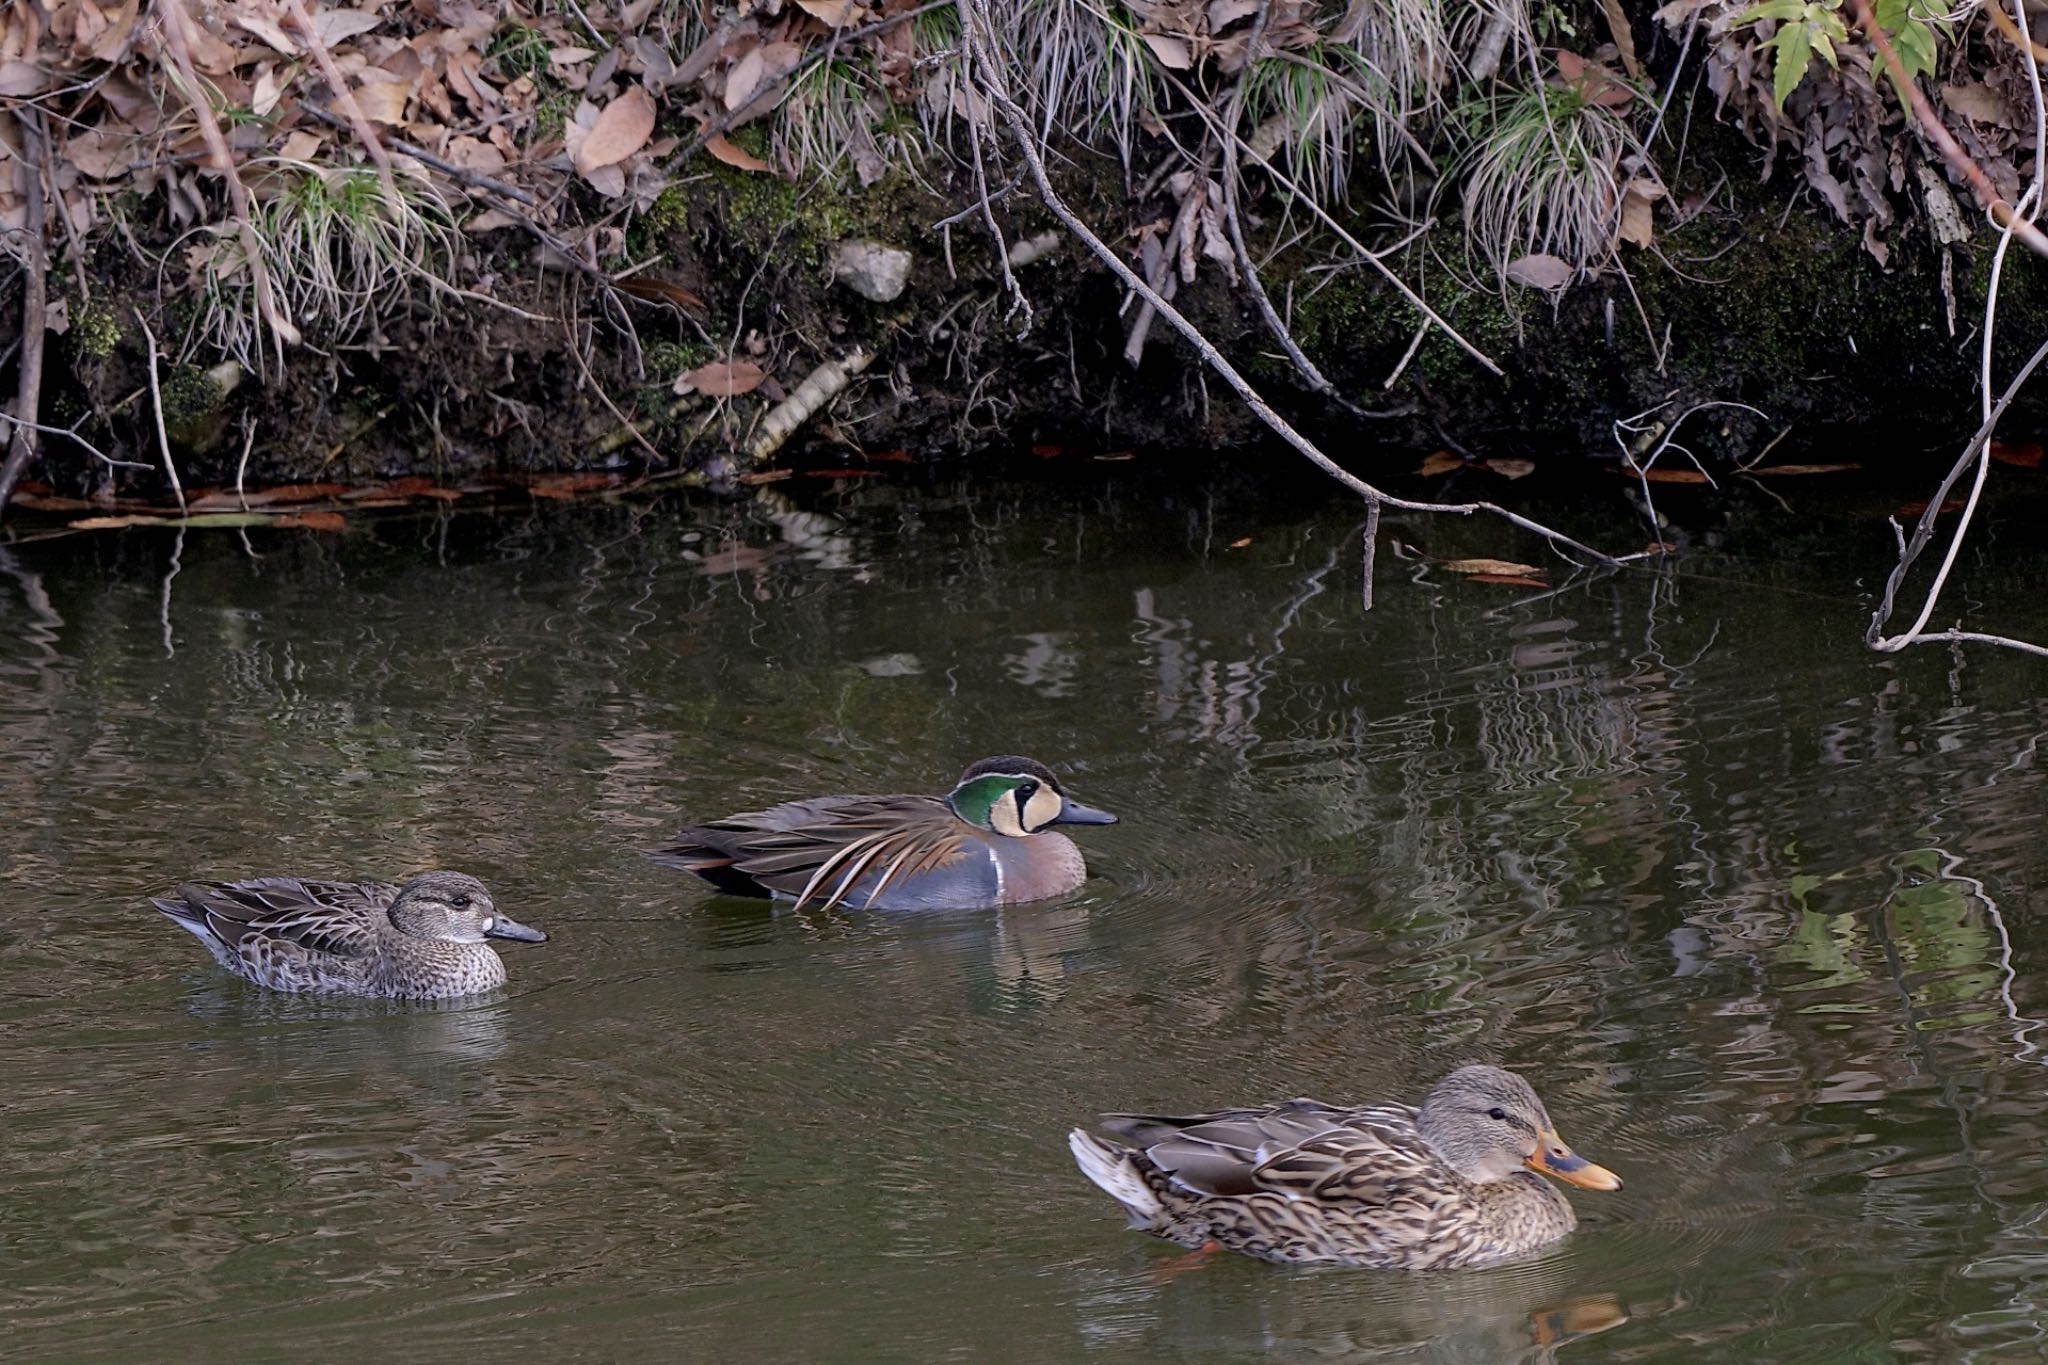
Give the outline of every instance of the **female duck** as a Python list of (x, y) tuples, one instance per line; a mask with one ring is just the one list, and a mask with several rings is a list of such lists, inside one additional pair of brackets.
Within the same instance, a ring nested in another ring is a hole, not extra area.
[(1053, 897), (1078, 889), (1088, 876), (1080, 850), (1053, 825), (1114, 825), (1116, 816), (1069, 799), (1046, 766), (1022, 756), (985, 758), (969, 767), (948, 796), (893, 795), (825, 797), (797, 801), (682, 829), (669, 844), (649, 852), (656, 861), (690, 871), (729, 893), (880, 910), (985, 908)]
[(1619, 1190), (1617, 1175), (1576, 1155), (1559, 1137), (1538, 1097), (1522, 1077), (1492, 1066), (1467, 1066), (1451, 1073), (1428, 1094), (1420, 1110), (1393, 1102), (1341, 1108), (1302, 1098), (1278, 1106), (1183, 1117), (1104, 1115), (1104, 1125), (1134, 1145), (1111, 1142), (1075, 1129), (1068, 1140), (1083, 1173), (1126, 1207), (1132, 1227), (1190, 1247), (1211, 1244), (1272, 1261), (1398, 1269), (1435, 1269), (1488, 1264), (1545, 1245), (1568, 1234), (1577, 1222), (1570, 1202), (1535, 1171), (1590, 1190)]
[(256, 984), (284, 992), (325, 992), (404, 999), (448, 998), (497, 989), (507, 980), (503, 961), (485, 942), (492, 938), (545, 943), (548, 935), (499, 913), (483, 884), (468, 875), (444, 871), (419, 874), (401, 886), (278, 878), (184, 884), (169, 898), (151, 898), (157, 909), (201, 940), (222, 967)]

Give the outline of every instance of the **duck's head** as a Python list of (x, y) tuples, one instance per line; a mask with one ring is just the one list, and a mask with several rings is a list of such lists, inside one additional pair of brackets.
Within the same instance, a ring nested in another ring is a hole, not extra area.
[(1052, 772), (1037, 761), (1019, 756), (999, 756), (981, 760), (965, 770), (946, 802), (959, 818), (982, 829), (1012, 837), (1035, 835), (1057, 824), (1104, 825), (1118, 823), (1115, 815), (1079, 803), (1066, 796)]
[(487, 889), (477, 879), (461, 873), (439, 871), (420, 874), (406, 882), (386, 913), (396, 930), (413, 937), (449, 943), (479, 943), (490, 937), (530, 942), (547, 942), (547, 935), (498, 912)]
[(1422, 1135), (1456, 1171), (1477, 1184), (1504, 1180), (1524, 1167), (1583, 1188), (1612, 1191), (1623, 1187), (1616, 1174), (1575, 1154), (1559, 1135), (1538, 1096), (1522, 1077), (1499, 1067), (1476, 1065), (1459, 1068), (1435, 1086), (1424, 1101), (1417, 1124)]

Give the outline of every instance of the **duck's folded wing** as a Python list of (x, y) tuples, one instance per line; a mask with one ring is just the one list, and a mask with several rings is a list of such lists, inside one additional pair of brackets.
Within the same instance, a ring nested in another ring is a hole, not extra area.
[(744, 890), (754, 887), (791, 896), (801, 904), (816, 899), (831, 907), (870, 877), (878, 878), (863, 899), (872, 904), (894, 882), (950, 865), (967, 852), (957, 822), (942, 802), (926, 796), (816, 798), (735, 816), (683, 830), (656, 858), (705, 876), (724, 889)]
[(250, 937), (293, 943), (308, 950), (346, 957), (361, 957), (369, 951), (372, 939), (368, 913), (388, 906), (398, 890), (386, 884), (330, 882), (278, 877), (223, 883), (189, 883), (179, 888), (178, 897), (204, 914), (208, 925), (224, 943), (236, 944)]
[(1194, 1192), (1206, 1195), (1240, 1195), (1260, 1192), (1257, 1172), (1262, 1162), (1275, 1151), (1289, 1151), (1342, 1125), (1348, 1111), (1308, 1099), (1298, 1099), (1287, 1104), (1183, 1116), (1103, 1114), (1103, 1126), (1139, 1146), (1154, 1165)]

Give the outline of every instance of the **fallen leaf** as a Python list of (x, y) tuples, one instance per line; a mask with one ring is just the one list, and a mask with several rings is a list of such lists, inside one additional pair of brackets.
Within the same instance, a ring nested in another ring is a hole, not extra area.
[(715, 159), (734, 168), (755, 172), (770, 172), (773, 168), (769, 163), (754, 155), (732, 142), (724, 134), (717, 134), (706, 141), (705, 148)]
[(744, 485), (755, 486), (783, 481), (794, 477), (794, 471), (789, 469), (772, 469), (760, 471), (755, 471), (739, 475), (736, 481)]
[(93, 504), (87, 500), (22, 491), (18, 488), (9, 505), (30, 510), (51, 511), (82, 511), (91, 509)]
[(271, 521), (271, 525), (282, 528), (295, 528), (322, 531), (344, 531), (347, 525), (346, 518), (339, 512), (320, 510), (310, 510), (280, 516)]
[(1709, 477), (1702, 470), (1687, 468), (1652, 467), (1648, 469), (1632, 468), (1616, 465), (1615, 472), (1632, 479), (1646, 480), (1653, 483), (1702, 485), (1710, 483)]
[(655, 123), (655, 103), (643, 86), (636, 84), (606, 105), (574, 154), (575, 170), (586, 178), (596, 169), (620, 162), (644, 146), (652, 134)]
[(1417, 472), (1424, 477), (1435, 477), (1464, 467), (1466, 462), (1463, 458), (1447, 450), (1437, 450), (1427, 457)]
[(1531, 460), (1515, 458), (1489, 458), (1482, 461), (1483, 466), (1502, 477), (1512, 480), (1523, 478), (1534, 472), (1535, 466)]
[(619, 289), (634, 296), (659, 302), (666, 302), (689, 311), (708, 312), (708, 305), (702, 297), (683, 287), (665, 280), (643, 277), (634, 277), (619, 282)]
[(1466, 576), (1468, 582), (1496, 584), (1541, 589), (1552, 586), (1542, 579), (1515, 574), (1502, 574), (1478, 573)]
[(742, 544), (731, 544), (704, 557), (698, 564), (698, 571), (705, 576), (760, 570), (770, 562), (770, 553), (758, 547)]
[(160, 524), (159, 520), (150, 516), (104, 516), (84, 518), (68, 523), (72, 530), (88, 530), (115, 529), (150, 524)]
[(1535, 575), (1541, 572), (1538, 567), (1516, 562), (1490, 558), (1468, 558), (1442, 562), (1442, 567), (1452, 571), (1472, 575)]
[(349, 491), (345, 485), (328, 482), (281, 485), (247, 493), (247, 502), (252, 506), (264, 506), (280, 504), (294, 504), (338, 497)]
[(1251, 537), (1243, 537), (1230, 543), (1227, 548), (1232, 549), (1242, 549), (1254, 543)]
[(1990, 456), (1995, 461), (2023, 468), (2038, 468), (2042, 465), (2044, 452), (2042, 444), (2034, 442), (2008, 442), (1993, 439), (1990, 443)]
[(1093, 459), (1098, 462), (1122, 462), (1136, 460), (1135, 452), (1126, 450), (1101, 453), (1094, 456)]
[(853, 19), (857, 10), (857, 0), (797, 0), (797, 6), (832, 29), (844, 27)]
[(1961, 113), (1972, 121), (1997, 126), (2007, 124), (2009, 112), (2003, 98), (1988, 86), (1978, 81), (1963, 85), (1943, 86), (1941, 92), (1943, 104)]
[(1626, 188), (1621, 208), (1618, 232), (1619, 239), (1647, 249), (1652, 244), (1654, 228), (1653, 203), (1665, 195), (1665, 189), (1660, 183), (1647, 177), (1639, 176), (1632, 179)]
[(1178, 71), (1191, 69), (1193, 63), (1192, 51), (1186, 40), (1176, 36), (1154, 33), (1146, 33), (1141, 36), (1162, 66)]
[(1811, 475), (1861, 470), (1862, 466), (1855, 462), (1831, 463), (1787, 464), (1750, 469), (1747, 473), (1757, 476)]
[(1520, 257), (1506, 266), (1505, 275), (1509, 281), (1526, 287), (1550, 290), (1561, 289), (1572, 281), (1577, 271), (1570, 264), (1557, 256), (1543, 253), (1535, 253)]
[(714, 397), (730, 397), (746, 394), (759, 387), (765, 377), (764, 369), (754, 362), (742, 360), (713, 361), (681, 376), (695, 391)]
[(565, 500), (574, 498), (580, 493), (599, 488), (613, 486), (622, 481), (622, 476), (613, 473), (597, 471), (578, 472), (538, 476), (527, 483), (527, 491), (534, 496)]

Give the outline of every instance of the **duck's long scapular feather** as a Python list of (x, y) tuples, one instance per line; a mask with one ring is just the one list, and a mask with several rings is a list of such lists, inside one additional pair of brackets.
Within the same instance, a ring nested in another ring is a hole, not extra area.
[(202, 915), (207, 928), (225, 944), (234, 945), (249, 935), (291, 942), (306, 949), (342, 957), (362, 957), (371, 949), (371, 929), (365, 913), (389, 907), (400, 889), (391, 884), (329, 882), (277, 877), (230, 883), (206, 882), (182, 884), (176, 894), (189, 914)]
[(959, 822), (942, 800), (926, 796), (890, 795), (818, 798), (737, 815), (684, 830), (655, 857), (708, 878), (725, 891), (758, 895), (782, 893), (804, 906), (820, 895), (826, 909), (846, 901), (875, 866), (883, 869), (875, 887), (859, 900), (872, 904), (893, 883), (946, 865), (966, 851)]

